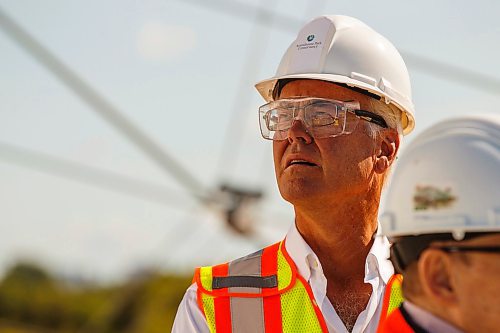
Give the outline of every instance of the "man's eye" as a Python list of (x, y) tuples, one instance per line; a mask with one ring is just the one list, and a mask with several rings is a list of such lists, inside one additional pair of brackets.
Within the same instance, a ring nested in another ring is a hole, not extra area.
[(272, 131), (285, 130), (287, 127), (292, 118), (292, 114), (290, 112), (281, 110), (273, 110), (269, 112), (268, 112), (266, 116), (267, 123), (268, 127), (268, 129)]
[(311, 118), (311, 123), (313, 127), (318, 127), (332, 125), (338, 125), (338, 118), (336, 118), (332, 117), (329, 113), (320, 112), (322, 113), (315, 113)]

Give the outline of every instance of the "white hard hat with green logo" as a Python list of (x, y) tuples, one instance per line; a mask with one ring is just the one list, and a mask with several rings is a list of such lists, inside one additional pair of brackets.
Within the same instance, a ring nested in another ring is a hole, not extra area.
[(390, 237), (411, 236), (445, 233), (451, 234), (459, 241), (466, 233), (481, 232), (500, 232), (500, 115), (485, 115), (452, 119), (441, 122), (424, 131), (409, 144), (395, 165), (395, 169), (390, 182), (380, 220), (383, 234)]
[(414, 127), (414, 107), (412, 101), (409, 75), (405, 64), (400, 54), (389, 41), (362, 22), (352, 17), (332, 15), (333, 16), (323, 16), (316, 18), (303, 27), (284, 55), (274, 77), (257, 83), (256, 88), (266, 101), (272, 101), (275, 97), (277, 83), (281, 80), (288, 79), (315, 79), (333, 82), (364, 90), (379, 97), (387, 103), (392, 103), (403, 112), (401, 122), (404, 134), (410, 133)]

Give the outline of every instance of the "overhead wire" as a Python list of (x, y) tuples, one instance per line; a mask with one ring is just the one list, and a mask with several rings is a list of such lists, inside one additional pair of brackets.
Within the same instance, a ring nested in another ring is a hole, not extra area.
[[(454, 65), (406, 50), (399, 50), (408, 66), (432, 76), (455, 83), (459, 84), (491, 94), (500, 95), (500, 78), (481, 73), (456, 65)], [(183, 3), (196, 5), (227, 14), (242, 20), (249, 20), (252, 18), (247, 15), (248, 12), (256, 10), (256, 6), (243, 3), (238, 1), (218, 0), (204, 1), (206, 0), (175, 0)], [(296, 18), (279, 13), (267, 13), (274, 16), (272, 28), (279, 29), (285, 32), (296, 33), (297, 28), (301, 26), (304, 21)], [(269, 27), (269, 22), (263, 20), (258, 23)], [(269, 10), (264, 8), (264, 11), (269, 12)]]
[(63, 159), (44, 153), (20, 147), (4, 142), (0, 142), (0, 159), (7, 163), (16, 165), (34, 170), (57, 177), (72, 180), (87, 185), (117, 192), (151, 202), (169, 206), (176, 209), (183, 209), (186, 205), (185, 200), (189, 200), (190, 196), (187, 192), (183, 198), (176, 190), (155, 184), (133, 178), (102, 169), (85, 165), (72, 161)]
[[(206, 188), (178, 162), (168, 154), (165, 150), (124, 115), (115, 107), (46, 48), (24, 30), (0, 8), (0, 26), (9, 36), (70, 89), (104, 119), (160, 166), (162, 170), (186, 188), (189, 194), (205, 207), (228, 209), (224, 197), (220, 196), (218, 190), (212, 191)], [(234, 193), (226, 193), (230, 195)]]
[[(163, 148), (146, 135), (112, 105), (101, 96), (89, 85), (68, 68), (58, 59), (8, 17), (0, 7), (0, 24), (4, 31), (70, 88), (105, 119), (123, 134), (158, 164), (171, 176), (173, 175), (194, 197), (203, 202), (206, 200), (206, 188), (181, 165), (165, 152)], [(256, 20), (259, 25), (294, 33), (303, 22), (299, 19), (281, 14), (269, 9), (271, 7), (262, 5), (258, 7), (237, 1), (215, 0), (208, 1), (200, 0), (181, 0), (185, 4), (189, 3), (219, 11), (241, 20)], [(403, 55), (407, 59), (409, 64), (419, 70), (440, 78), (459, 83), (494, 94), (500, 94), (500, 80), (494, 77), (482, 74), (460, 67), (451, 65), (409, 52), (403, 51)], [(247, 14), (251, 11), (261, 12), (255, 18)]]
[(23, 48), (33, 57), (68, 87), (106, 121), (122, 134), (131, 142), (135, 145), (166, 172), (182, 185), (198, 200), (202, 202), (209, 200), (207, 192), (204, 186), (183, 166), (172, 157), (158, 144), (141, 130), (115, 107), (53, 54), (12, 19), (0, 8), (0, 26), (8, 36), (12, 38), (17, 44)]
[(412, 67), (428, 74), (434, 77), (447, 80), (451, 80), (457, 83), (477, 89), (489, 94), (500, 95), (500, 78), (480, 73), (448, 63), (419, 55), (405, 50), (402, 54), (405, 60), (406, 60), (410, 63)]
[(204, 0), (175, 0), (183, 3), (184, 4), (192, 4), (199, 7), (204, 7), (210, 10), (228, 15), (234, 18), (250, 21), (254, 20), (253, 15), (248, 15), (249, 13), (260, 12), (261, 17), (273, 17), (273, 21), (262, 20), (258, 23), (268, 27), (273, 27), (282, 28), (286, 31), (290, 31), (303, 23), (301, 20), (291, 17), (279, 14), (269, 9), (268, 5), (259, 7), (238, 1), (234, 0), (229, 1), (227, 0), (212, 0), (208, 1)]
[[(217, 197), (210, 193), (201, 182), (188, 172), (186, 168), (169, 155), (164, 149), (138, 127), (92, 87), (59, 59), (49, 50), (33, 37), (3, 11), (0, 6), (0, 26), (8, 36), (12, 38), (17, 44), (23, 48), (37, 61), (69, 88), (93, 110), (135, 145), (151, 159), (159, 165), (161, 169), (185, 187), (190, 195), (206, 207), (214, 203), (225, 204), (217, 201)], [(95, 184), (104, 185), (113, 189), (128, 192), (125, 188), (142, 187), (141, 195), (151, 196), (153, 189), (150, 185), (144, 192), (144, 184), (125, 179), (114, 174), (100, 170), (83, 167), (67, 161), (58, 160), (32, 152), (23, 151), (3, 145), (4, 153), (10, 153), (10, 157), (18, 161), (36, 158), (40, 168), (47, 172), (70, 178), (84, 180), (93, 179)], [(161, 198), (169, 198), (173, 200), (174, 196), (167, 196), (163, 192)], [(159, 198), (153, 196), (154, 200)]]
[[(251, 101), (251, 97), (247, 92), (248, 87), (257, 79), (257, 75), (262, 58), (258, 53), (262, 54), (266, 51), (269, 39), (269, 34), (262, 31), (262, 22), (265, 21), (268, 27), (272, 27), (273, 17), (271, 9), (275, 6), (278, 0), (261, 0), (262, 5), (254, 9), (254, 23), (250, 38), (247, 44), (245, 54), (246, 55), (238, 81), (239, 83), (236, 94), (233, 98), (232, 107), (230, 112), (223, 143), (217, 166), (218, 178), (227, 177), (232, 178), (234, 169), (243, 150), (240, 147), (247, 128), (246, 123), (248, 116), (247, 112)], [(266, 6), (264, 10), (264, 3)]]

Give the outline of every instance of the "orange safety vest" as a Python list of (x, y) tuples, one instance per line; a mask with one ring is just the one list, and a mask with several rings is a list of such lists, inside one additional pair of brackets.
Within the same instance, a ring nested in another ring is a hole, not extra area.
[(378, 328), (377, 333), (415, 333), (414, 329), (409, 325), (403, 316), (399, 308), (394, 311), (381, 323), (380, 323)]
[[(196, 268), (194, 281), (197, 285), (197, 298), (198, 304), (205, 317), (211, 333), (218, 333), (263, 332), (269, 333), (286, 332), (328, 332), (327, 325), (320, 309), (314, 298), (310, 285), (298, 272), (295, 264), (287, 252), (284, 240), (245, 257), (220, 265)], [(382, 319), (388, 315), (401, 304), (403, 300), (401, 290), (401, 275), (396, 275), (391, 278), (385, 292)]]

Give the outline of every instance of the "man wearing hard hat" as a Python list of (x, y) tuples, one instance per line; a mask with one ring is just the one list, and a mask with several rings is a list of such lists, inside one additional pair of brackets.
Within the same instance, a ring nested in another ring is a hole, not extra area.
[(398, 151), (402, 135), (411, 132), (414, 126), (410, 81), (406, 67), (399, 53), (389, 41), (360, 21), (347, 16), (321, 16), (306, 24), (283, 56), (275, 76), (255, 85), (267, 103), (259, 108), (260, 129), (263, 138), (272, 141), (276, 179), (282, 197), (294, 206), (295, 220), (284, 240), (245, 257), (221, 265), (197, 268), (193, 284), (188, 290), (179, 308), (174, 326), (175, 332), (375, 332), (383, 310), (382, 301), (388, 282), (393, 273), (393, 267), (387, 259), (388, 243), (386, 237), (375, 237), (378, 229), (377, 215), (382, 187)]
[(383, 233), (390, 237), (394, 243), (391, 252), (391, 258), (404, 277), (402, 286), (405, 302), (382, 323), (379, 333), (396, 332), (401, 333), (412, 332), (445, 333), (500, 332), (500, 116), (458, 118), (442, 122), (425, 131), (411, 143), (400, 160), (393, 176), (381, 220)]

